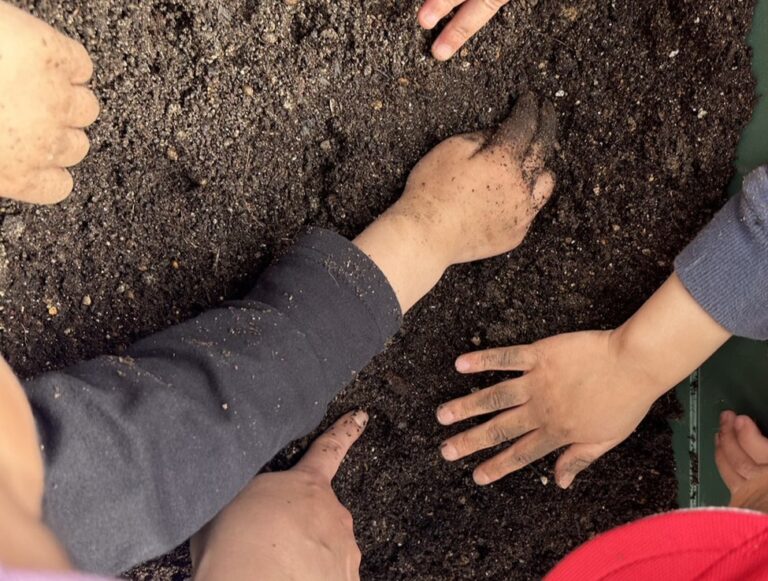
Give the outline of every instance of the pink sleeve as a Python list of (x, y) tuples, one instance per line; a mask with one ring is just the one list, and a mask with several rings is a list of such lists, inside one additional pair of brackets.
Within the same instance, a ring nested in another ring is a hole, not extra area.
[(32, 571), (10, 570), (4, 568), (0, 565), (0, 581), (111, 581), (105, 578), (92, 576), (76, 572), (67, 572), (63, 573), (55, 572), (40, 572)]

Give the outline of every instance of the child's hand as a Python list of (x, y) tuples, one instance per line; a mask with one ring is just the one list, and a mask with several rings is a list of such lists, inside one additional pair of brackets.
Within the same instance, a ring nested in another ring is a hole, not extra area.
[(89, 151), (89, 141), (83, 129), (98, 117), (99, 106), (94, 94), (84, 86), (92, 75), (93, 65), (86, 51), (81, 44), (59, 33), (43, 22), (0, 0), (0, 196), (36, 203), (55, 203), (67, 197), (73, 188), (72, 177), (65, 168), (78, 164)]
[(448, 439), (442, 446), (443, 456), (449, 461), (517, 439), (511, 446), (477, 468), (474, 475), (477, 484), (487, 484), (521, 468), (559, 448), (568, 446), (555, 465), (555, 477), (559, 486), (567, 488), (578, 473), (629, 436), (658, 397), (685, 378), (726, 341), (731, 335), (704, 311), (687, 291), (677, 276), (673, 275), (623, 326), (613, 331), (593, 331), (559, 335), (528, 345), (467, 354), (457, 358), (456, 369), (464, 374), (491, 371), (523, 371), (523, 375), (448, 403), (438, 408), (437, 417), (441, 423), (448, 425), (473, 417), (500, 412), (487, 422)]
[(731, 494), (730, 506), (768, 513), (768, 439), (763, 436), (754, 422), (747, 416), (737, 416), (732, 410), (721, 413), (720, 422), (720, 430), (717, 435), (715, 457), (719, 472)]
[(358, 581), (361, 555), (355, 539), (351, 514), (338, 500), (331, 486), (332, 481), (350, 448), (363, 432), (368, 420), (366, 413), (357, 411), (344, 415), (315, 441), (299, 463), (289, 471), (265, 473), (258, 476), (208, 525), (193, 539), (191, 548), (196, 579), (230, 579), (234, 571), (249, 572), (247, 579), (257, 570), (259, 579), (284, 579)]
[(427, 154), (412, 170), (402, 197), (386, 214), (407, 216), (417, 222), (434, 245), (442, 251), (449, 265), (483, 259), (510, 251), (522, 242), (534, 218), (553, 193), (555, 177), (546, 167), (546, 161), (555, 144), (557, 125), (556, 113), (551, 103), (546, 100), (540, 108), (535, 95), (528, 93), (519, 98), (510, 116), (494, 131), (456, 136), (444, 141)]
[(651, 379), (639, 370), (626, 365), (618, 355), (618, 346), (612, 331), (592, 331), (555, 336), (530, 345), (496, 349), (464, 355), (457, 360), (456, 367), (461, 373), (476, 373), (488, 371), (523, 371), (524, 375), (452, 401), (438, 408), (437, 417), (441, 424), (450, 425), (472, 417), (499, 413), (486, 422), (450, 438), (442, 444), (441, 453), (446, 460), (454, 461), (479, 451), (518, 439), (515, 443), (475, 469), (474, 476), (476, 483), (483, 485), (493, 482), (564, 446), (571, 446), (560, 456), (555, 469), (556, 482), (562, 487), (568, 487), (577, 473), (629, 436), (647, 413), (658, 392)]
[(432, 49), (433, 56), (438, 60), (444, 61), (449, 59), (475, 34), (488, 23), (491, 19), (509, 0), (426, 0), (418, 14), (418, 20), (422, 27), (428, 30), (433, 29), (439, 21), (447, 15), (455, 8), (462, 5), (458, 12), (445, 27), (434, 43)]

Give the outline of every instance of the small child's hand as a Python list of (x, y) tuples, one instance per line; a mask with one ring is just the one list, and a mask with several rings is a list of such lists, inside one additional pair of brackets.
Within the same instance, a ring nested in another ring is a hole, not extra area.
[(495, 131), (462, 135), (447, 139), (432, 150), (416, 165), (410, 175), (402, 198), (389, 210), (388, 214), (407, 216), (420, 224), (429, 240), (442, 251), (449, 265), (483, 259), (510, 251), (522, 242), (534, 218), (548, 200), (554, 190), (555, 176), (546, 168), (546, 161), (555, 144), (557, 124), (556, 114), (552, 104), (546, 100), (540, 108), (535, 95), (528, 93), (520, 97), (510, 116)]
[(432, 49), (433, 56), (437, 59), (443, 61), (450, 59), (469, 39), (491, 20), (501, 7), (507, 4), (508, 0), (426, 0), (418, 14), (418, 20), (422, 27), (428, 30), (433, 29), (439, 21), (449, 14), (454, 8), (461, 6), (458, 12), (445, 27), (434, 43)]
[(716, 439), (715, 460), (721, 476), (731, 494), (730, 506), (768, 513), (768, 438), (764, 437), (752, 419), (746, 416), (737, 416), (732, 410), (721, 413), (720, 422), (720, 429)]
[(475, 469), (474, 478), (477, 484), (488, 484), (524, 467), (561, 447), (569, 446), (557, 461), (555, 472), (557, 484), (564, 488), (569, 486), (578, 472), (629, 436), (646, 414), (659, 392), (646, 375), (620, 360), (613, 331), (589, 331), (555, 336), (529, 345), (495, 349), (463, 355), (456, 361), (457, 370), (463, 373), (476, 373), (492, 371), (523, 371), (524, 375), (452, 401), (438, 408), (437, 417), (441, 424), (449, 425), (474, 417), (499, 413), (486, 422), (450, 438), (440, 447), (445, 460), (454, 461), (482, 450), (517, 440), (507, 448)]
[(59, 33), (38, 19), (0, 0), (0, 196), (36, 203), (55, 203), (67, 197), (73, 188), (72, 177), (65, 168), (75, 165), (83, 159), (89, 150), (89, 141), (83, 129), (98, 117), (99, 106), (95, 95), (84, 86), (91, 78), (93, 66), (90, 58), (81, 44)]

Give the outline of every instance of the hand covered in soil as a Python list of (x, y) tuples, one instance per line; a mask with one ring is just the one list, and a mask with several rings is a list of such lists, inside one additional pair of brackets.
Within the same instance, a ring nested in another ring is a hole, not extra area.
[(556, 113), (551, 103), (546, 100), (540, 107), (533, 93), (527, 93), (520, 97), (509, 117), (494, 131), (461, 135), (447, 139), (428, 153), (412, 170), (402, 197), (386, 214), (407, 216), (419, 223), (434, 247), (441, 249), (448, 264), (463, 263), (495, 256), (514, 249), (522, 242), (534, 218), (549, 199), (554, 189), (555, 177), (547, 168), (546, 161), (555, 145), (557, 126)]
[(38, 19), (0, 0), (0, 196), (36, 203), (55, 203), (67, 197), (73, 188), (73, 180), (66, 168), (78, 164), (89, 151), (89, 141), (83, 129), (98, 117), (99, 106), (94, 94), (84, 86), (91, 78), (93, 66), (90, 58), (81, 44), (59, 33)]
[(456, 7), (461, 7), (456, 14), (445, 27), (433, 44), (432, 53), (437, 60), (444, 61), (449, 59), (475, 34), (493, 18), (500, 8), (507, 4), (508, 0), (426, 0), (418, 14), (418, 19), (421, 26), (427, 30), (431, 30)]
[(352, 516), (337, 498), (331, 486), (331, 482), (350, 448), (363, 432), (368, 420), (365, 412), (357, 411), (344, 415), (315, 441), (299, 463), (288, 471), (261, 474), (227, 507), (193, 539), (192, 549), (197, 579), (251, 579), (257, 566), (259, 580), (295, 579), (324, 581), (332, 579), (341, 581), (358, 580), (361, 555), (354, 536)]
[(752, 419), (744, 415), (737, 416), (732, 410), (721, 413), (720, 422), (720, 430), (716, 437), (716, 445), (715, 458), (718, 469), (731, 494), (730, 506), (768, 513), (768, 438), (764, 437)]
[(677, 276), (673, 275), (624, 325), (613, 331), (590, 331), (558, 335), (527, 345), (470, 353), (457, 358), (456, 367), (460, 373), (477, 373), (487, 371), (520, 371), (522, 376), (452, 401), (438, 408), (437, 417), (442, 424), (449, 425), (474, 417), (499, 413), (486, 422), (448, 439), (441, 448), (444, 458), (451, 461), (516, 439), (512, 445), (475, 469), (474, 477), (477, 484), (488, 484), (537, 460), (559, 448), (567, 447), (555, 464), (555, 476), (559, 487), (568, 488), (578, 473), (629, 436), (645, 416), (655, 400), (686, 377), (722, 345), (731, 336), (690, 295)]

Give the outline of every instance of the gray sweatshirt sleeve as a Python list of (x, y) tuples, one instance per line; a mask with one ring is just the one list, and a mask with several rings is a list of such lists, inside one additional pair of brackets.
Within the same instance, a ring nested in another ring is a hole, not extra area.
[(763, 166), (750, 174), (744, 181), (742, 191), (724, 206), (712, 221), (676, 259), (675, 269), (682, 282), (697, 302), (716, 320), (734, 335), (763, 340), (768, 339), (768, 166)]
[(176, 547), (207, 522), (287, 443), (310, 432), (322, 419), (328, 402), (380, 351), (399, 327), (401, 314), (394, 292), (373, 262), (345, 239), (329, 231), (315, 230), (301, 239), (289, 253), (266, 271), (246, 298), (208, 311), (194, 319), (137, 342), (123, 357), (103, 357), (31, 380), (25, 386), (37, 420), (47, 466), (45, 516), (80, 568), (113, 574)]

